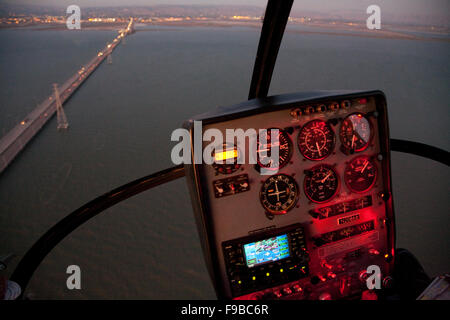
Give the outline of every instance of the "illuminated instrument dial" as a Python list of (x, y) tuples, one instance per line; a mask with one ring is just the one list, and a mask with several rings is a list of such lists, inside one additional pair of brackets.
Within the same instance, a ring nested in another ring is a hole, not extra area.
[(304, 125), (299, 134), (298, 139), (298, 146), (300, 151), (305, 158), (312, 160), (321, 160), (325, 158), (330, 155), (333, 151), (335, 143), (335, 136), (333, 131), (329, 124), (322, 120), (313, 120)]
[(344, 119), (340, 128), (339, 136), (343, 146), (345, 149), (351, 152), (359, 152), (365, 150), (368, 146), (370, 142), (372, 132), (371, 125), (369, 121), (363, 114), (359, 113), (355, 113), (348, 116)]
[[(277, 169), (283, 167), (288, 163), (291, 158), (292, 154), (292, 142), (288, 135), (284, 130), (278, 129), (278, 139), (272, 139), (272, 129), (267, 129), (264, 134), (258, 136), (257, 156), (257, 160), (260, 167), (271, 169)], [(279, 146), (279, 156), (277, 160), (270, 159), (271, 155), (271, 148)]]
[(334, 197), (337, 194), (339, 186), (339, 179), (337, 174), (331, 166), (322, 164), (316, 166), (309, 170), (305, 171), (304, 188), (305, 193), (310, 200), (317, 203), (323, 203), (328, 201)]
[(278, 174), (270, 177), (264, 182), (260, 191), (260, 200), (263, 206), (267, 212), (274, 214), (284, 214), (295, 206), (298, 198), (298, 186), (295, 180), (291, 177), (287, 175), (283, 174)]
[(237, 163), (239, 155), (237, 147), (234, 145), (230, 145), (224, 144), (221, 151), (214, 150), (212, 154), (214, 159), (213, 166), (217, 173), (225, 174), (229, 174), (234, 172), (238, 170), (241, 165)]
[(353, 159), (347, 166), (344, 173), (344, 179), (347, 186), (351, 191), (358, 193), (362, 193), (367, 191), (372, 188), (376, 181), (377, 173), (377, 169), (376, 165), (370, 157), (366, 156), (360, 156)]

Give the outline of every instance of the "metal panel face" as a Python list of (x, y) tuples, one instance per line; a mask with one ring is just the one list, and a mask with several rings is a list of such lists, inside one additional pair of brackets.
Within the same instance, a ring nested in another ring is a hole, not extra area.
[[(383, 94), (370, 92), (342, 96), (334, 94), (328, 98), (323, 94), (316, 99), (293, 101), (292, 97), (278, 97), (272, 106), (256, 101), (254, 108), (248, 105), (227, 114), (203, 118), (202, 134), (213, 128), (226, 137), (227, 128), (248, 133), (245, 145), (232, 140), (225, 145), (221, 142), (202, 141), (202, 151), (218, 143), (223, 146), (223, 152), (214, 152), (213, 161), (236, 158), (229, 164), (201, 164), (190, 167), (192, 173), (191, 190), (194, 196), (198, 226), (203, 242), (208, 244), (204, 249), (220, 297), (253, 299), (258, 298), (287, 298), (318, 299), (329, 295), (334, 299), (345, 298), (365, 290), (364, 271), (369, 265), (378, 265), (384, 278), (390, 274), (394, 241), (394, 231), (390, 179), (387, 119)], [(279, 129), (278, 143), (280, 156), (277, 170), (261, 175), (262, 163), (249, 163), (249, 137), (255, 137), (257, 161), (270, 144), (257, 137), (259, 129)], [(255, 259), (249, 264), (250, 246)], [(236, 163), (237, 159), (245, 156), (244, 163)], [(288, 240), (289, 253), (280, 251), (286, 250)]]

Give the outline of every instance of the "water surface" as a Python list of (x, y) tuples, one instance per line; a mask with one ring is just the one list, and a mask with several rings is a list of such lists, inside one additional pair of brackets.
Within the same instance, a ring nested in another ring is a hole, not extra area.
[[(52, 119), (0, 177), (0, 254), (14, 252), (20, 257), (53, 224), (88, 201), (122, 184), (171, 166), (169, 136), (185, 119), (219, 105), (228, 105), (246, 100), (259, 36), (257, 28), (175, 28), (154, 26), (135, 33), (113, 52), (113, 65), (103, 64), (64, 106), (70, 125), (68, 132), (56, 131), (56, 119)], [(181, 179), (134, 197), (108, 210), (77, 229), (50, 253), (32, 278), (28, 291), (34, 298), (99, 299), (105, 298), (170, 299), (206, 299), (215, 297), (203, 260), (185, 181)], [(449, 150), (449, 44), (444, 42), (379, 39), (330, 35), (286, 33), (272, 82), (271, 94), (320, 89), (382, 89), (387, 96), (392, 137), (420, 141)], [(51, 93), (51, 83), (64, 81), (116, 35), (114, 31), (42, 31), (17, 29), (0, 31), (0, 134), (7, 131)], [(432, 276), (449, 271), (449, 169), (438, 163), (410, 155), (394, 153), (392, 164), (398, 245), (414, 252)], [(82, 290), (69, 291), (66, 287), (66, 267), (72, 264), (80, 265), (82, 272)], [(17, 257), (9, 270), (19, 261)]]

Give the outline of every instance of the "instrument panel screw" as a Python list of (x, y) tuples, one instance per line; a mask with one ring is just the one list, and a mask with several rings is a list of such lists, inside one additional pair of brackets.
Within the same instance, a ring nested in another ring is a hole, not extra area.
[(296, 108), (296, 109), (291, 110), (290, 114), (294, 119), (298, 120), (298, 119), (302, 114), (302, 112), (300, 108)]
[(270, 213), (266, 212), (266, 216), (269, 220), (273, 220), (274, 219), (274, 215)]

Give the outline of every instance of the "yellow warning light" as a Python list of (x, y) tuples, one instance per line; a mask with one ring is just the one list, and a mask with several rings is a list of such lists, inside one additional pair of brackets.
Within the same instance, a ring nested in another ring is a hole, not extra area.
[(227, 150), (223, 152), (217, 152), (215, 155), (215, 161), (225, 161), (229, 159), (233, 159), (237, 158), (237, 150), (235, 149), (231, 150)]

